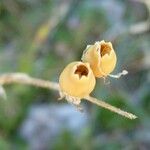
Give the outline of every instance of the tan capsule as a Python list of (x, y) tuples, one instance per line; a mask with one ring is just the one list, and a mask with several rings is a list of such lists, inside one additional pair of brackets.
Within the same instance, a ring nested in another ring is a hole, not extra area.
[(93, 73), (90, 67), (89, 63), (85, 63), (78, 61), (77, 61), (69, 64), (65, 67), (60, 76), (59, 81), (60, 87), (62, 91), (63, 92), (71, 96), (79, 98), (84, 98), (84, 97), (89, 95), (93, 90), (95, 86), (95, 78)]
[(82, 59), (83, 62), (87, 62), (90, 63), (91, 69), (92, 69), (95, 76), (100, 78), (101, 77), (105, 77), (113, 71), (116, 65), (117, 60), (116, 55), (111, 42), (99, 41), (101, 42), (97, 42), (93, 45), (89, 45), (83, 54)]

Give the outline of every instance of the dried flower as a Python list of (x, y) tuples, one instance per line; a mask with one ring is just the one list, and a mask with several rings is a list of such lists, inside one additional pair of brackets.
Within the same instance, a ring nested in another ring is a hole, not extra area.
[(91, 69), (92, 69), (95, 76), (100, 78), (101, 77), (105, 77), (111, 73), (114, 69), (116, 65), (117, 60), (115, 52), (111, 43), (112, 42), (99, 41), (101, 42), (97, 42), (93, 45), (91, 45), (87, 46), (87, 48), (84, 52), (82, 57), (82, 61), (90, 63)]
[(79, 98), (83, 98), (91, 93), (95, 86), (95, 78), (93, 73), (90, 67), (89, 63), (85, 63), (78, 61), (70, 63), (66, 66), (60, 76), (59, 81), (60, 87), (62, 92), (68, 95)]

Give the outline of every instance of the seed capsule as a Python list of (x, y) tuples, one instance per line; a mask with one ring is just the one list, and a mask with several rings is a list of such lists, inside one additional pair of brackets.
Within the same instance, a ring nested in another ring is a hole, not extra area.
[(92, 69), (95, 76), (100, 78), (101, 77), (105, 77), (113, 71), (116, 65), (117, 60), (115, 52), (111, 43), (112, 42), (99, 41), (101, 42), (97, 42), (93, 45), (89, 45), (83, 54), (82, 59), (83, 62), (88, 62), (90, 64), (91, 68)]
[(66, 66), (60, 76), (59, 81), (60, 87), (62, 91), (68, 95), (79, 98), (84, 98), (84, 97), (89, 95), (93, 90), (95, 86), (95, 78), (93, 73), (90, 67), (89, 63), (85, 63), (77, 61), (71, 63)]

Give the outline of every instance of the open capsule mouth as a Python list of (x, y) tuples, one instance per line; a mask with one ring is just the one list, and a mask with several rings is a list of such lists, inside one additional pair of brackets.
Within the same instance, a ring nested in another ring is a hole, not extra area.
[(101, 57), (105, 55), (106, 54), (108, 54), (109, 56), (111, 49), (112, 49), (110, 45), (106, 43), (103, 43), (102, 42), (100, 51)]
[(79, 77), (80, 78), (83, 76), (88, 76), (89, 71), (87, 67), (83, 65), (78, 65), (75, 71), (75, 75), (76, 73)]

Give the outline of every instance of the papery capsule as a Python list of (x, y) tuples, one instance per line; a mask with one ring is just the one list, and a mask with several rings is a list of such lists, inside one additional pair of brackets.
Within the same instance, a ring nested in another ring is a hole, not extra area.
[(117, 60), (115, 52), (111, 43), (112, 42), (99, 41), (101, 42), (97, 42), (93, 45), (89, 45), (85, 51), (84, 52), (82, 57), (82, 61), (90, 63), (91, 69), (92, 67), (93, 72), (96, 77), (105, 77), (113, 71), (116, 65)]
[(83, 98), (91, 93), (95, 86), (95, 77), (90, 67), (89, 63), (85, 63), (77, 61), (71, 63), (66, 66), (60, 76), (59, 81), (60, 87), (62, 92), (67, 94), (68, 95), (79, 98)]

